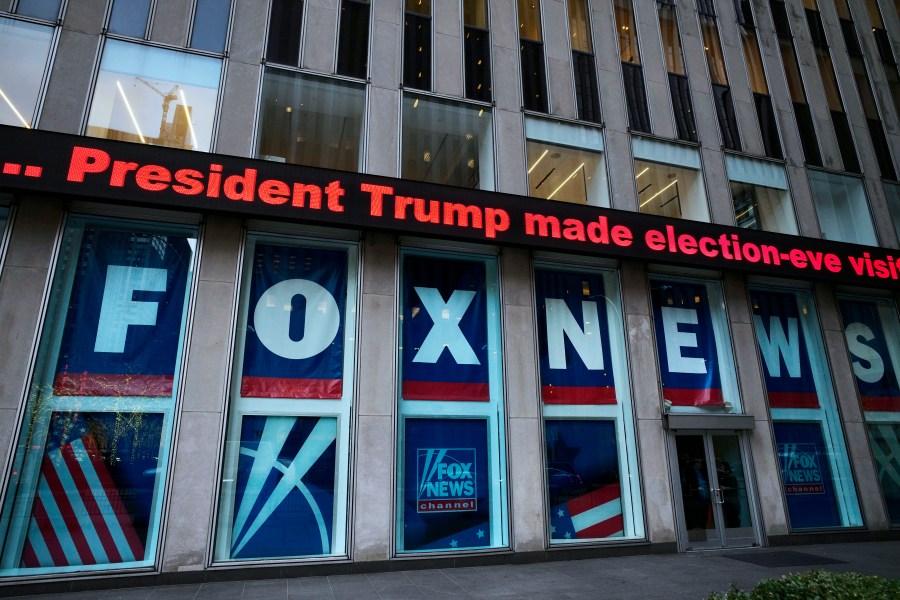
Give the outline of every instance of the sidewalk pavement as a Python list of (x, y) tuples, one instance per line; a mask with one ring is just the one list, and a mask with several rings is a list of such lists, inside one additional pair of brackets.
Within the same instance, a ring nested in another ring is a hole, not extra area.
[(762, 579), (775, 578), (786, 573), (822, 568), (833, 571), (851, 571), (900, 579), (900, 541), (875, 542), (729, 550), (659, 555), (649, 555), (512, 565), (492, 566), (285, 579), (255, 580), (105, 590), (61, 594), (17, 597), (30, 599), (63, 598), (70, 600), (347, 600), (522, 599), (629, 600), (703, 600), (713, 591), (726, 591), (732, 582), (746, 590)]

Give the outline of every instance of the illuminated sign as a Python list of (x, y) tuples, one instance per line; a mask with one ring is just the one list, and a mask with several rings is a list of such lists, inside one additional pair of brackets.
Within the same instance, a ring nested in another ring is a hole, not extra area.
[(130, 204), (226, 213), (345, 227), (386, 230), (398, 233), (507, 244), (619, 258), (674, 263), (703, 268), (730, 269), (777, 276), (811, 278), (862, 285), (900, 288), (900, 251), (793, 236), (526, 197), (308, 167), (0, 126), (0, 189), (69, 194)]

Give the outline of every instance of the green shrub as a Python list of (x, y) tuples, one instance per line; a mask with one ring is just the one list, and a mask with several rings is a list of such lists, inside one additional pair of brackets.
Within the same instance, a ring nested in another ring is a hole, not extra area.
[(787, 574), (778, 579), (766, 579), (761, 581), (748, 592), (740, 590), (733, 584), (727, 592), (711, 594), (707, 600), (900, 600), (900, 580), (887, 579), (876, 576), (865, 576), (858, 573), (837, 573), (821, 570), (807, 572)]

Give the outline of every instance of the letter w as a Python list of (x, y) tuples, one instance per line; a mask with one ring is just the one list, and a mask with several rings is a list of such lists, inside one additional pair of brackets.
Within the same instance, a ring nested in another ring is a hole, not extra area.
[(787, 319), (788, 331), (786, 336), (780, 319), (776, 316), (769, 316), (769, 332), (767, 336), (763, 323), (762, 317), (754, 314), (754, 322), (761, 354), (771, 377), (781, 377), (781, 362), (778, 357), (783, 357), (787, 367), (789, 378), (799, 378), (801, 374), (799, 336), (797, 319), (791, 317)]
[(468, 290), (454, 290), (449, 300), (445, 303), (439, 291), (435, 288), (414, 287), (434, 324), (422, 344), (412, 362), (436, 364), (445, 347), (449, 350), (457, 364), (476, 365), (480, 363), (475, 353), (459, 327), (459, 323), (475, 296), (475, 292)]
[(602, 370), (604, 366), (597, 303), (590, 301), (581, 301), (584, 328), (581, 327), (563, 299), (546, 298), (547, 336), (550, 369), (567, 369), (567, 364), (564, 339), (567, 335), (570, 342), (588, 370)]

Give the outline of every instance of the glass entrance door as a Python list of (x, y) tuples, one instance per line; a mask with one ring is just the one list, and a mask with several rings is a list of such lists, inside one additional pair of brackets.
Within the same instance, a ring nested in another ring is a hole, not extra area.
[(681, 506), (680, 521), (685, 550), (711, 549), (729, 547), (750, 546), (756, 543), (750, 503), (748, 497), (746, 473), (739, 435), (733, 433), (708, 432), (693, 434), (675, 434), (679, 474)]

